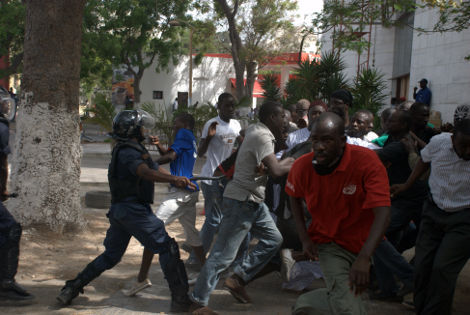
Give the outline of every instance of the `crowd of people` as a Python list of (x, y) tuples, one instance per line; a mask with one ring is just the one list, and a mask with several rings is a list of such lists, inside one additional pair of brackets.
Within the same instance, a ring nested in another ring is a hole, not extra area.
[[(292, 309), (292, 314), (367, 314), (362, 298), (364, 292), (372, 299), (401, 303), (405, 295), (413, 293), (416, 314), (451, 314), (453, 297), (458, 276), (470, 256), (470, 106), (462, 105), (457, 108), (452, 126), (442, 132), (429, 123), (430, 108), (427, 103), (416, 102), (408, 109), (389, 107), (380, 112), (380, 126), (374, 126), (375, 115), (364, 108), (351, 113), (353, 98), (349, 90), (334, 91), (327, 104), (319, 100), (302, 99), (286, 110), (278, 103), (267, 100), (257, 111), (258, 121), (243, 130), (235, 117), (236, 99), (227, 92), (218, 97), (218, 116), (206, 121), (198, 146), (193, 131), (195, 122), (191, 114), (183, 113), (174, 116), (174, 142), (165, 148), (157, 137), (147, 135), (155, 122), (149, 114), (141, 110), (122, 110), (113, 121), (113, 136), (116, 141), (108, 173), (112, 204), (107, 215), (110, 225), (104, 241), (105, 251), (86, 266), (74, 279), (67, 280), (57, 299), (66, 306), (94, 279), (120, 261), (133, 235), (144, 247), (141, 268), (136, 280), (126, 294), (132, 296), (151, 285), (148, 274), (154, 254), (158, 254), (162, 270), (171, 292), (171, 312), (189, 311), (193, 314), (217, 314), (208, 306), (211, 294), (220, 279), (224, 278), (223, 285), (239, 303), (253, 303), (246, 288), (249, 283), (273, 271), (281, 272), (286, 286), (295, 278), (294, 273), (302, 275), (301, 292), (314, 278), (323, 278), (325, 287), (301, 294)], [(165, 231), (165, 226), (177, 219), (181, 222), (194, 268), (199, 272), (188, 275), (177, 242)], [(168, 193), (154, 214), (150, 205), (154, 202), (154, 182), (169, 182)], [(0, 291), (30, 299), (29, 294), (17, 285), (12, 275), (8, 274), (10, 281), (2, 280)], [(204, 197), (205, 221), (200, 232), (196, 228), (196, 205), (200, 189)], [(158, 148), (160, 157), (154, 162), (143, 143), (147, 140)], [(206, 156), (200, 175), (193, 174), (196, 158)], [(415, 247), (413, 260), (406, 260), (402, 252)], [(170, 162), (170, 172), (159, 166)], [(3, 284), (15, 284), (15, 288)], [(15, 230), (14, 222), (9, 229)]]

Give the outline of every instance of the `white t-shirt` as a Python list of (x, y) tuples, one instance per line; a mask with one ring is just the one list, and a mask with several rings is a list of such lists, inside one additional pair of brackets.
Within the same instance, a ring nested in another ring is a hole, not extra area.
[[(207, 159), (201, 170), (201, 176), (213, 176), (213, 173), (220, 163), (230, 156), (236, 139), (239, 135), (241, 128), (240, 122), (232, 118), (228, 123), (224, 121), (218, 116), (207, 121), (204, 126), (201, 137), (203, 139), (207, 137), (209, 126), (215, 121), (218, 123), (216, 127), (216, 133), (209, 143), (206, 155)], [(212, 181), (202, 181), (205, 183), (210, 185)]]

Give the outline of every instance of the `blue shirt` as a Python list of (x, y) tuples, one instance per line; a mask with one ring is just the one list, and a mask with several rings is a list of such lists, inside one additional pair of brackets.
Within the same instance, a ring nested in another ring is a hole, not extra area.
[(415, 102), (423, 103), (427, 104), (429, 107), (430, 103), (432, 94), (429, 88), (425, 87), (424, 87), (417, 92), (415, 100), (417, 101)]
[[(177, 157), (175, 160), (170, 163), (170, 171), (172, 175), (177, 176), (183, 176), (189, 178), (193, 177), (193, 170), (194, 166), (197, 156), (197, 147), (196, 140), (192, 131), (181, 127), (178, 131), (175, 137), (174, 143), (169, 148), (176, 153)], [(200, 190), (196, 182), (192, 182), (197, 185), (197, 190)]]

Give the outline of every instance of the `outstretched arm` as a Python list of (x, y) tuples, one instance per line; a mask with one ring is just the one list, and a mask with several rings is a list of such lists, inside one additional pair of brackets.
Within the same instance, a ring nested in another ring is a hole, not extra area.
[(162, 172), (158, 170), (154, 170), (148, 167), (148, 165), (142, 162), (137, 168), (136, 172), (138, 176), (144, 179), (149, 181), (160, 182), (165, 182), (170, 183), (177, 187), (181, 188), (185, 188), (187, 187), (195, 190), (196, 188), (195, 184), (190, 182), (189, 178), (179, 176), (175, 176)]
[(280, 161), (278, 161), (274, 153), (272, 153), (264, 158), (262, 161), (264, 165), (268, 168), (269, 175), (275, 178), (278, 177), (282, 176), (288, 173), (291, 167), (295, 160), (291, 157), (286, 158)]

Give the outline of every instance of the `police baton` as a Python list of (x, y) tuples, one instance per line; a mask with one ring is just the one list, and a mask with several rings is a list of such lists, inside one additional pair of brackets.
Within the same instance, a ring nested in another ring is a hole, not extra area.
[(224, 178), (225, 176), (223, 175), (221, 176), (216, 177), (204, 176), (194, 176), (190, 178), (190, 181), (207, 180), (220, 180)]

